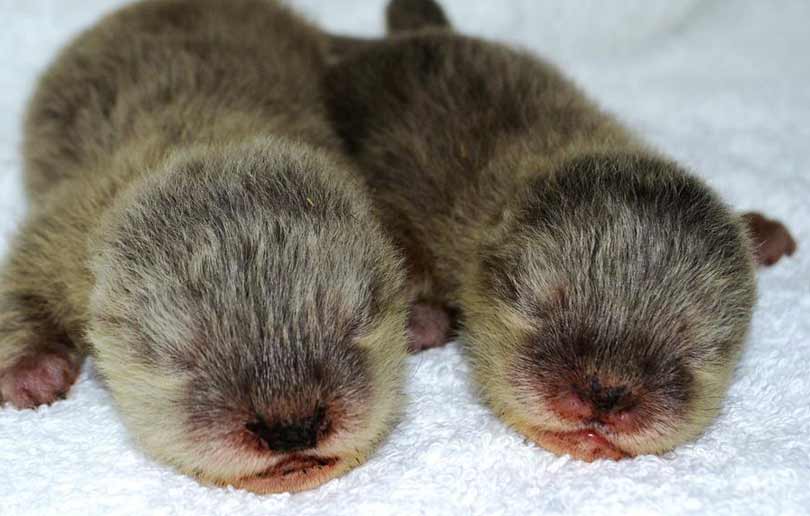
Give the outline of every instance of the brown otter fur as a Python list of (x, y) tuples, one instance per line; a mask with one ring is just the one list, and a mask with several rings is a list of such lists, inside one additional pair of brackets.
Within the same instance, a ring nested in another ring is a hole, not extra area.
[(257, 0), (151, 0), (123, 8), (80, 36), (64, 50), (43, 77), (31, 103), (26, 123), (25, 178), (33, 206), (4, 265), (0, 287), (0, 399), (22, 408), (51, 402), (65, 394), (76, 377), (82, 356), (92, 353), (130, 431), (148, 453), (203, 481), (268, 492), (311, 488), (361, 463), (390, 428), (399, 406), (406, 346), (406, 304), (400, 258), (375, 217), (356, 173), (338, 157), (339, 146), (318, 100), (326, 41), (321, 33), (273, 2)]
[[(442, 29), (430, 28), (373, 43), (363, 41), (332, 66), (324, 81), (328, 109), (348, 154), (360, 165), (389, 230), (407, 255), (410, 287), (424, 303), (461, 309), (462, 337), (484, 396), (498, 415), (545, 448), (588, 460), (663, 452), (699, 435), (719, 410), (748, 329), (755, 298), (754, 259), (746, 225), (703, 182), (677, 164), (644, 145), (588, 99), (554, 67), (529, 54)], [(419, 26), (397, 8), (433, 13), (438, 7), (431, 1), (393, 0), (388, 16)]]

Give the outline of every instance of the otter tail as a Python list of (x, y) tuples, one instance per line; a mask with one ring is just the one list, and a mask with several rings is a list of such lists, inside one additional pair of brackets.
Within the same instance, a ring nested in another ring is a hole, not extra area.
[[(386, 9), (386, 17), (387, 35), (394, 35), (429, 29), (453, 28), (442, 7), (433, 0), (391, 0)], [(348, 55), (361, 50), (375, 43), (376, 39), (357, 38), (348, 36), (332, 35), (329, 39), (329, 61), (338, 61)]]
[(386, 10), (386, 17), (388, 33), (392, 34), (416, 31), (431, 28), (451, 28), (451, 24), (442, 7), (433, 0), (391, 0)]

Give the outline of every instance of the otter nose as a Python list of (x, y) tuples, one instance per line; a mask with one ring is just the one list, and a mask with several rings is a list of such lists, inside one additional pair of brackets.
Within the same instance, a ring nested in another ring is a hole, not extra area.
[(584, 398), (589, 399), (598, 412), (607, 413), (611, 412), (625, 402), (627, 397), (628, 391), (627, 387), (621, 385), (617, 386), (606, 386), (601, 383), (598, 378), (594, 376), (589, 379), (587, 388), (581, 390), (577, 393), (584, 396)]
[(315, 448), (322, 437), (327, 425), (326, 414), (324, 408), (319, 408), (312, 416), (292, 422), (287, 421), (274, 423), (270, 423), (262, 417), (255, 421), (246, 424), (247, 430), (257, 436), (272, 451), (284, 453), (303, 451)]
[(564, 389), (550, 403), (551, 408), (561, 416), (567, 419), (590, 421), (588, 420), (603, 420), (614, 414), (624, 411), (633, 405), (632, 395), (629, 388), (623, 385), (609, 385), (602, 382), (598, 377), (592, 376), (579, 383), (572, 384), (569, 389)]

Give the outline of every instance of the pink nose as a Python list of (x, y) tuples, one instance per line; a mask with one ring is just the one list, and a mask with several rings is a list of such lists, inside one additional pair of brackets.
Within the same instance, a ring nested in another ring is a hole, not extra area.
[(594, 411), (591, 403), (585, 401), (578, 395), (575, 392), (571, 391), (554, 398), (549, 404), (551, 409), (563, 418), (576, 421), (593, 419)]
[(633, 412), (636, 402), (633, 395), (628, 388), (622, 385), (612, 386), (602, 383), (597, 377), (590, 377), (579, 384), (571, 385), (570, 389), (565, 389), (549, 401), (549, 408), (559, 415), (562, 419), (577, 422), (596, 422), (613, 426), (617, 429), (624, 429), (632, 426)]

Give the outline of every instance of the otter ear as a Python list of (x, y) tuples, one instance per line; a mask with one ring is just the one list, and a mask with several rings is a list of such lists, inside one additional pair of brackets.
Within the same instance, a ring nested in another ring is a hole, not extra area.
[(757, 212), (748, 212), (741, 216), (743, 222), (747, 229), (753, 245), (754, 257), (757, 265), (772, 266), (784, 256), (792, 256), (796, 250), (797, 244), (788, 230), (781, 222), (770, 219)]
[(451, 25), (442, 7), (433, 0), (391, 0), (386, 10), (387, 26), (389, 34), (416, 31), (431, 28), (451, 28)]

